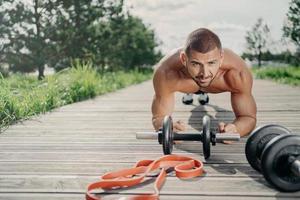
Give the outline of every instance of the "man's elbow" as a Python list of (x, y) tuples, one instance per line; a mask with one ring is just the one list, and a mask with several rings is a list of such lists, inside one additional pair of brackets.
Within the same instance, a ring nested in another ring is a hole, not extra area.
[(255, 128), (257, 123), (257, 121), (256, 117), (250, 116), (249, 117), (249, 128), (247, 132), (244, 136), (248, 136)]

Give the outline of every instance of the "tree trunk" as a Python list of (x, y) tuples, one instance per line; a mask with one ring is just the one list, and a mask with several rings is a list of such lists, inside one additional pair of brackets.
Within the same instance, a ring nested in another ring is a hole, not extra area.
[(44, 66), (43, 65), (39, 65), (38, 68), (38, 80), (43, 80), (45, 78), (44, 73)]
[(261, 67), (261, 59), (262, 55), (261, 48), (259, 48), (258, 61), (258, 66)]
[(261, 53), (259, 53), (258, 58), (258, 66), (261, 67)]
[(37, 32), (36, 31), (36, 36), (39, 42), (39, 46), (36, 52), (36, 57), (38, 65), (38, 80), (40, 80), (44, 79), (44, 66), (43, 61), (44, 63), (42, 56), (41, 47), (42, 43), (41, 45), (42, 38), (41, 40), (40, 21), (40, 17), (38, 11), (38, 6), (39, 8), (38, 2), (39, 4), (38, 0), (35, 0), (34, 3), (34, 10), (35, 24)]

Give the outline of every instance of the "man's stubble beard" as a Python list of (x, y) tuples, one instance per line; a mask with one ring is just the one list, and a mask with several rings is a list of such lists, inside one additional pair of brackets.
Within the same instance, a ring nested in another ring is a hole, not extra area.
[(214, 79), (216, 78), (219, 71), (218, 69), (218, 72), (214, 75), (216, 76), (213, 76), (209, 82), (208, 81), (207, 85), (201, 85), (201, 83), (198, 83), (197, 79), (193, 77), (192, 78), (197, 85), (201, 88), (202, 86), (202, 88), (206, 88), (210, 86)]

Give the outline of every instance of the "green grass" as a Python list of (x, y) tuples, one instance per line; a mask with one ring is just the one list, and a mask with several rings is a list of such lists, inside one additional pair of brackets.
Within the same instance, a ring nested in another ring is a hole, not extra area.
[(36, 77), (27, 75), (18, 74), (12, 75), (8, 78), (4, 78), (0, 75), (0, 127), (0, 131), (9, 125), (19, 120), (24, 119), (37, 114), (46, 112), (52, 109), (68, 104), (90, 98), (103, 94), (114, 91), (118, 89), (150, 79), (153, 73), (150, 70), (142, 73), (135, 70), (127, 72), (122, 71), (105, 73), (102, 77), (90, 64), (86, 63), (87, 64), (76, 65), (76, 66), (47, 77), (42, 81), (38, 81)]
[(295, 86), (300, 86), (300, 67), (264, 67), (258, 68), (256, 67), (251, 69), (256, 78), (261, 79), (266, 79), (275, 80), (275, 81), (280, 83), (287, 84)]

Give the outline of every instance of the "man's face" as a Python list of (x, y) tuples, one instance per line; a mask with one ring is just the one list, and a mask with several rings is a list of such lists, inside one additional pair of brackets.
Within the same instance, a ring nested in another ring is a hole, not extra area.
[(216, 75), (221, 64), (223, 59), (223, 55), (222, 51), (217, 48), (206, 53), (202, 53), (192, 50), (190, 51), (189, 56), (182, 52), (180, 56), (183, 64), (187, 69), (187, 70), (197, 84), (201, 87), (207, 87), (209, 86)]

